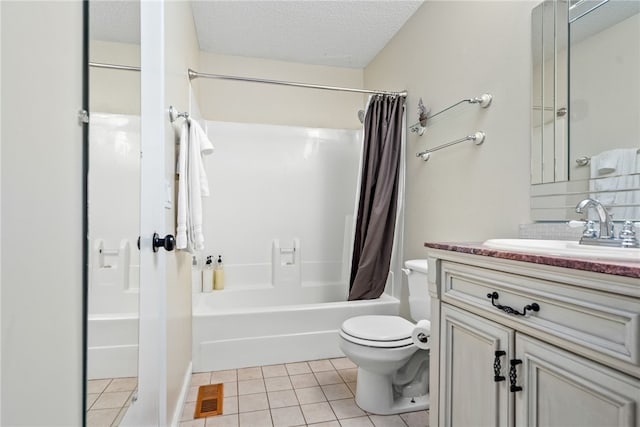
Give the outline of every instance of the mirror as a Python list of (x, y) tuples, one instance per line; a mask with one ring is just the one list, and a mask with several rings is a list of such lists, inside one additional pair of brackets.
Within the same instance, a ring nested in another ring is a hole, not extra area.
[(120, 1), (116, 2), (90, 2), (89, 32), (90, 36), (89, 57), (89, 107), (88, 244), (88, 308), (86, 425), (118, 425), (135, 396), (137, 387), (139, 302), (139, 253), (137, 248), (140, 220), (139, 197), (140, 185), (140, 5), (138, 1)]
[(576, 218), (575, 205), (586, 197), (596, 198), (605, 204), (616, 220), (640, 220), (640, 157), (637, 151), (640, 147), (640, 2), (620, 0), (547, 0), (532, 10), (532, 119), (531, 154), (531, 211), (533, 220), (563, 220)]

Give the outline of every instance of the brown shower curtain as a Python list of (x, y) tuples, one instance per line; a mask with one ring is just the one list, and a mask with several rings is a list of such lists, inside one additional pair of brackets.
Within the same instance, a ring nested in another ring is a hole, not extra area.
[(361, 180), (351, 268), (349, 300), (370, 299), (378, 298), (383, 292), (390, 268), (393, 245), (396, 217), (402, 134), (403, 130), (403, 112), (406, 96), (375, 95), (370, 101), (364, 121), (364, 137)]

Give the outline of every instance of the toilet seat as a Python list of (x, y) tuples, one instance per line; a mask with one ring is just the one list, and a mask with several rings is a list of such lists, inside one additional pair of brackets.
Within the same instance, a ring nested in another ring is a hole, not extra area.
[(342, 324), (342, 328), (340, 334), (343, 338), (355, 344), (371, 347), (384, 348), (392, 348), (405, 347), (413, 345), (413, 341), (411, 337), (415, 325), (407, 320), (398, 316), (376, 315), (369, 315), (367, 316), (360, 316), (348, 319)]

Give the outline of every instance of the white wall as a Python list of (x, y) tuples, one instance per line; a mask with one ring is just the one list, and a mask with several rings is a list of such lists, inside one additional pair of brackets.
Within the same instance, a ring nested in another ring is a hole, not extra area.
[(2, 1), (0, 5), (2, 12), (2, 180), (2, 345), (2, 425), (59, 426), (82, 425), (82, 322), (82, 128), (78, 123), (77, 114), (82, 105), (82, 2), (22, 2)]
[[(357, 117), (357, 111), (364, 108), (367, 98), (361, 94), (264, 84), (206, 79), (197, 79), (200, 85), (200, 100), (203, 117), (210, 120), (315, 127), (356, 129), (361, 127)], [(201, 72), (326, 85), (359, 88), (363, 87), (363, 70), (301, 64), (289, 62), (221, 55), (201, 52), (199, 68), (195, 70)]]
[[(89, 161), (90, 167), (88, 181), (89, 257), (88, 310), (89, 315), (118, 314), (138, 315), (139, 307), (138, 295), (140, 272), (139, 267), (140, 253), (136, 246), (140, 230), (140, 115), (110, 114), (91, 112), (91, 123), (89, 131)], [(102, 337), (102, 332), (92, 331), (90, 326), (89, 335), (96, 332)]]
[[(467, 104), (434, 119), (424, 135), (409, 133), (407, 144), (407, 181), (405, 243), (405, 258), (424, 257), (426, 252), (422, 244), (429, 241), (480, 241), (493, 237), (517, 236), (518, 224), (529, 222), (530, 58), (530, 13), (536, 2), (514, 1), (436, 1), (425, 3), (365, 70), (365, 83), (368, 88), (408, 90), (407, 108), (409, 124), (417, 122), (416, 111), (419, 97), (436, 112), (460, 100), (489, 92), (495, 97), (487, 110)], [(468, 142), (436, 152), (426, 164), (415, 157), (415, 152), (460, 138), (478, 130), (486, 131), (486, 140), (480, 147)]]
[[(271, 284), (271, 271), (281, 262), (272, 263), (272, 246), (274, 239), (279, 240), (280, 248), (294, 248), (294, 239), (299, 239), (300, 246), (296, 248), (296, 254), (301, 253), (300, 263), (290, 257), (281, 259), (301, 266), (301, 281), (306, 284), (319, 283), (348, 283), (343, 278), (345, 234), (351, 236), (361, 145), (361, 131), (208, 121), (207, 134), (215, 146), (214, 153), (203, 158), (212, 196), (203, 199), (205, 246), (204, 255), (222, 255), (225, 263), (225, 287), (230, 288)], [(280, 269), (296, 274), (299, 279), (300, 271), (293, 266)]]

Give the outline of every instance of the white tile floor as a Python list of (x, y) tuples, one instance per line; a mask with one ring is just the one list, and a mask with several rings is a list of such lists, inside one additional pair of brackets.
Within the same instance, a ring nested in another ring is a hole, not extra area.
[(89, 427), (103, 427), (118, 426), (131, 401), (132, 394), (137, 387), (137, 378), (117, 378), (115, 379), (103, 379), (89, 380), (87, 383), (87, 421), (86, 425)]
[[(331, 427), (428, 427), (428, 410), (388, 416), (381, 416), (368, 413), (362, 410), (355, 404), (354, 397), (357, 373), (357, 367), (346, 358), (333, 359), (219, 371), (193, 374), (190, 389), (183, 410), (180, 427), (283, 427), (306, 426)], [(223, 415), (197, 419), (193, 418), (198, 387), (209, 383), (224, 383)]]

